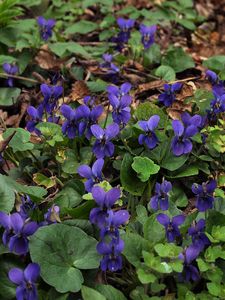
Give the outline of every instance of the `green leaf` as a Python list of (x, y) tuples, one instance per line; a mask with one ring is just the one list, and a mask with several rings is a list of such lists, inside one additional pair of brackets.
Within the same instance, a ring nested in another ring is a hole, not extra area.
[(97, 29), (98, 28), (98, 24), (95, 23), (90, 21), (84, 20), (82, 20), (76, 23), (71, 26), (70, 26), (65, 30), (65, 34), (76, 34), (74, 33), (82, 34), (86, 34), (91, 32)]
[(6, 139), (10, 136), (15, 132), (16, 132), (10, 141), (8, 145), (13, 148), (13, 152), (18, 152), (16, 151), (22, 152), (27, 150), (31, 150), (35, 147), (34, 146), (30, 141), (30, 133), (26, 130), (22, 128), (9, 128), (4, 132), (3, 137), (5, 139)]
[(187, 161), (188, 157), (188, 155), (183, 155), (178, 157), (174, 155), (173, 154), (169, 148), (162, 160), (160, 165), (161, 167), (166, 169), (170, 171), (174, 171), (178, 169)]
[(154, 244), (158, 242), (159, 242), (165, 238), (165, 232), (164, 228), (156, 219), (156, 214), (152, 214), (148, 219), (144, 225), (143, 232), (144, 230), (144, 238)]
[(173, 68), (169, 66), (162, 65), (156, 69), (155, 75), (158, 76), (167, 81), (174, 81), (176, 78), (176, 74)]
[(83, 300), (107, 300), (106, 297), (101, 294), (97, 291), (91, 288), (86, 286), (82, 286), (81, 291), (81, 295), (82, 293)]
[(152, 283), (157, 279), (155, 275), (151, 273), (146, 272), (144, 269), (138, 269), (137, 272), (138, 278), (142, 284), (147, 284)]
[(11, 106), (17, 103), (17, 101), (21, 91), (19, 88), (0, 88), (0, 105), (3, 106)]
[(57, 195), (54, 202), (63, 209), (64, 208), (71, 208), (76, 206), (82, 202), (82, 196), (84, 193), (84, 186), (82, 182), (78, 180), (74, 179), (66, 184), (63, 188)]
[(42, 134), (45, 138), (47, 142), (50, 146), (54, 147), (56, 142), (62, 142), (63, 140), (63, 136), (61, 128), (61, 126), (57, 124), (48, 122), (42, 122), (36, 125), (36, 128), (40, 130)]
[(177, 18), (176, 21), (178, 23), (184, 27), (190, 30), (195, 30), (196, 28), (196, 26), (193, 21), (183, 18), (179, 19), (181, 18)]
[(159, 115), (160, 119), (160, 123), (159, 121), (160, 126), (164, 126), (165, 123), (167, 118), (165, 114), (162, 110), (161, 108), (154, 104), (149, 102), (146, 102), (139, 104), (137, 108), (134, 112), (135, 117), (139, 120), (148, 120), (151, 116), (155, 115)]
[(75, 292), (79, 291), (84, 280), (81, 271), (78, 269), (96, 269), (99, 265), (99, 257), (96, 250), (96, 240), (85, 233), (81, 229), (61, 224), (52, 224), (52, 225), (39, 228), (37, 232), (31, 237), (29, 246), (32, 260), (39, 264), (41, 268), (41, 276), (48, 284), (54, 287), (58, 292), (65, 293), (70, 291)]
[(186, 207), (186, 206), (188, 203), (188, 199), (182, 188), (181, 188), (178, 186), (173, 185), (172, 192), (170, 192), (170, 200), (175, 203), (176, 206), (181, 207)]
[(142, 182), (146, 182), (150, 177), (151, 175), (159, 173), (160, 167), (156, 164), (150, 159), (146, 157), (136, 156), (138, 157), (134, 157), (132, 165), (131, 165), (133, 169), (137, 174), (139, 178)]
[(144, 66), (147, 66), (145, 67), (155, 64), (159, 64), (161, 59), (161, 55), (160, 46), (156, 44), (153, 44), (150, 48), (144, 51)]
[(10, 63), (15, 63), (17, 60), (15, 57), (6, 55), (0, 55), (0, 68), (2, 68), (2, 65), (7, 62), (8, 63), (12, 64)]
[(94, 93), (97, 92), (101, 92), (105, 91), (108, 84), (106, 84), (108, 83), (100, 79), (95, 80), (97, 81), (90, 81), (86, 83), (90, 91)]
[(162, 63), (163, 65), (167, 65), (173, 68), (176, 73), (179, 72), (181, 72), (187, 69), (192, 68), (196, 65), (195, 64), (192, 58), (187, 54), (186, 54), (182, 48), (172, 48), (167, 51), (166, 56), (162, 59)]
[(4, 176), (2, 175), (0, 175), (0, 211), (2, 211), (8, 213), (12, 211), (15, 201), (15, 195), (14, 191), (11, 186), (7, 183)]
[(84, 47), (77, 43), (73, 42), (56, 42), (58, 43), (49, 44), (49, 47), (53, 53), (54, 53), (60, 57), (67, 56), (71, 54), (74, 54), (83, 56), (85, 58), (90, 58), (90, 56), (88, 52), (84, 49)]
[(196, 260), (198, 264), (199, 269), (201, 272), (205, 272), (206, 271), (210, 268), (210, 264), (206, 263), (203, 259), (199, 258), (197, 259)]
[(56, 184), (54, 179), (48, 177), (43, 174), (39, 173), (35, 173), (34, 175), (33, 173), (33, 181), (38, 185), (42, 185), (46, 187), (47, 188), (53, 187)]
[(127, 191), (134, 195), (140, 196), (142, 195), (145, 188), (145, 183), (141, 182), (137, 177), (137, 176), (135, 172), (132, 168), (133, 158), (130, 154), (126, 153), (124, 156), (121, 167), (120, 177), (122, 185), (126, 191)]
[(202, 89), (197, 89), (195, 93), (193, 98), (191, 98), (192, 102), (196, 104), (198, 104), (197, 105), (199, 109), (199, 113), (201, 114), (205, 114), (206, 110), (210, 108), (210, 103), (214, 97), (212, 92)]
[(144, 263), (145, 261), (146, 266), (155, 271), (161, 273), (171, 273), (172, 271), (172, 270), (171, 266), (167, 265), (169, 264), (163, 261), (164, 262), (162, 262), (160, 257), (155, 257), (154, 254), (149, 252), (143, 251)]
[(125, 247), (123, 253), (126, 258), (130, 263), (136, 267), (139, 267), (141, 264), (142, 255), (142, 251), (144, 250), (148, 251), (150, 249), (150, 245), (148, 241), (139, 235), (134, 233), (127, 233), (121, 236), (125, 243)]
[(199, 169), (194, 165), (189, 165), (191, 166), (186, 166), (180, 171), (175, 175), (169, 177), (172, 178), (176, 178), (187, 177), (191, 176), (198, 175), (199, 171)]
[(156, 244), (154, 247), (155, 251), (157, 252), (159, 256), (164, 257), (175, 258), (182, 252), (182, 248), (177, 246), (174, 244), (170, 244), (166, 243), (168, 244)]
[(218, 71), (222, 71), (225, 67), (225, 55), (215, 55), (217, 56), (213, 56), (203, 62), (203, 66), (207, 67), (208, 69), (218, 72)]
[(225, 226), (213, 226), (212, 228), (212, 232), (211, 234), (213, 238), (219, 241), (225, 242)]
[(108, 285), (103, 284), (99, 284), (95, 286), (95, 289), (101, 293), (101, 294), (105, 296), (107, 300), (127, 300), (127, 299), (120, 290), (118, 290), (114, 287), (110, 285), (106, 284)]

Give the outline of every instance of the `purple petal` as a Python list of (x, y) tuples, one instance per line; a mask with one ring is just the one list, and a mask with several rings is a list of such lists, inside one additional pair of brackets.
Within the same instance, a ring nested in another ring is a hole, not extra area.
[(148, 127), (150, 130), (151, 131), (155, 131), (153, 130), (157, 127), (160, 120), (160, 117), (157, 115), (152, 115), (154, 116), (150, 117), (151, 118), (147, 121)]
[(113, 138), (119, 133), (120, 129), (119, 130), (119, 125), (115, 123), (108, 125), (105, 131), (107, 141), (108, 140), (109, 140)]
[(186, 262), (189, 264), (195, 259), (198, 257), (199, 253), (199, 252), (198, 248), (197, 248), (192, 245), (190, 245), (186, 250)]
[(122, 210), (118, 211), (114, 213), (113, 222), (114, 226), (118, 227), (123, 224), (124, 224), (128, 221), (130, 216), (128, 211), (126, 210)]
[(159, 202), (160, 209), (166, 211), (164, 210), (168, 210), (169, 206), (169, 204), (168, 199), (160, 199)]
[(11, 252), (14, 252), (19, 255), (23, 255), (27, 253), (28, 249), (28, 240), (26, 239), (27, 238), (14, 236), (10, 238), (9, 244), (9, 248)]
[(179, 141), (178, 140), (177, 136), (176, 136), (172, 139), (171, 146), (172, 150), (174, 155), (179, 156), (183, 154), (184, 152), (184, 143)]
[(47, 26), (51, 28), (53, 28), (55, 26), (56, 22), (54, 19), (51, 19), (47, 20)]
[(7, 63), (4, 63), (2, 66), (3, 70), (8, 74), (10, 73), (11, 69), (11, 64)]
[(92, 167), (92, 171), (95, 177), (100, 178), (101, 178), (102, 173), (102, 169), (104, 165), (104, 160), (102, 159), (97, 159), (93, 165)]
[(171, 85), (171, 92), (173, 93), (180, 90), (182, 87), (182, 83), (178, 83), (180, 82), (176, 83), (175, 83)]
[(98, 243), (96, 248), (98, 252), (98, 253), (104, 255), (111, 254), (112, 250), (112, 249), (111, 245), (106, 243), (102, 241)]
[(120, 89), (122, 93), (122, 95), (124, 95), (128, 93), (129, 93), (130, 90), (132, 86), (130, 83), (125, 83), (121, 85)]
[(42, 27), (46, 25), (46, 21), (44, 17), (43, 16), (39, 16), (37, 19), (37, 21), (40, 27), (41, 25)]
[(105, 203), (106, 207), (111, 208), (114, 204), (120, 197), (120, 189), (118, 188), (112, 188), (111, 190), (106, 193), (105, 199)]
[(83, 177), (88, 179), (92, 177), (92, 172), (91, 168), (87, 165), (80, 165), (82, 166), (78, 167), (77, 171), (79, 175)]
[(164, 214), (158, 214), (157, 217), (156, 216), (158, 222), (164, 226), (167, 226), (170, 222), (170, 217), (169, 219), (168, 215)]
[(45, 97), (50, 98), (52, 93), (51, 87), (46, 84), (41, 84), (40, 88), (42, 93), (44, 96)]
[(172, 223), (178, 226), (182, 224), (183, 224), (183, 223), (185, 220), (185, 216), (181, 215), (179, 215), (172, 218)]
[(104, 131), (100, 126), (95, 124), (96, 125), (92, 125), (91, 127), (91, 131), (92, 133), (96, 138), (101, 140), (104, 136), (105, 132)]
[(33, 234), (38, 228), (38, 224), (35, 222), (30, 222), (26, 224), (25, 224), (22, 231), (23, 231), (23, 235), (24, 234), (27, 236), (29, 236)]
[(101, 187), (97, 186), (95, 187), (93, 187), (92, 190), (92, 195), (97, 204), (101, 207), (103, 207), (105, 204), (106, 193)]
[(132, 99), (130, 95), (124, 95), (123, 97), (122, 95), (121, 102), (121, 107), (123, 108), (129, 106), (131, 103)]
[(24, 220), (22, 218), (19, 213), (13, 213), (10, 218), (11, 220), (11, 225), (15, 233), (19, 233), (22, 229), (24, 224)]
[(177, 120), (173, 120), (172, 123), (172, 125), (175, 135), (179, 136), (183, 136), (182, 135), (184, 131), (184, 127), (182, 123), (180, 122), (182, 121)]
[(107, 87), (107, 91), (109, 94), (113, 94), (117, 96), (119, 93), (119, 88), (116, 86), (111, 85)]
[(158, 196), (153, 196), (150, 200), (150, 205), (153, 210), (158, 210), (158, 200), (159, 200)]
[(194, 136), (198, 131), (198, 128), (196, 126), (192, 125), (188, 126), (185, 130), (185, 137), (188, 137), (186, 138)]
[(196, 225), (196, 229), (199, 231), (202, 231), (205, 227), (205, 220), (204, 219), (200, 219), (197, 223)]
[(111, 157), (112, 156), (114, 152), (114, 148), (115, 148), (113, 143), (111, 142), (107, 142), (104, 149), (104, 155), (108, 157)]
[(188, 139), (184, 140), (184, 142), (183, 147), (184, 145), (183, 153), (186, 154), (191, 152), (192, 150), (192, 146), (193, 148), (192, 142), (189, 140)]
[(206, 189), (208, 193), (213, 193), (217, 186), (217, 181), (215, 180), (211, 180), (210, 182), (206, 184)]
[(29, 282), (36, 282), (38, 278), (40, 275), (40, 268), (38, 264), (34, 263), (30, 263), (26, 268), (24, 271), (24, 275), (25, 279)]
[(115, 109), (119, 107), (120, 103), (120, 102), (118, 98), (115, 94), (109, 94), (108, 98), (109, 96), (109, 101), (113, 108)]
[(21, 269), (17, 268), (14, 268), (10, 269), (10, 270), (8, 274), (10, 281), (11, 281), (16, 284), (19, 285), (23, 282), (24, 278), (23, 271)]
[(164, 180), (161, 185), (161, 188), (164, 193), (167, 193), (172, 190), (172, 186), (171, 182), (170, 182), (166, 180)]
[(146, 133), (148, 130), (148, 122), (146, 121), (139, 121), (138, 124)]
[(11, 227), (10, 216), (3, 212), (0, 212), (0, 223), (4, 228), (9, 229)]

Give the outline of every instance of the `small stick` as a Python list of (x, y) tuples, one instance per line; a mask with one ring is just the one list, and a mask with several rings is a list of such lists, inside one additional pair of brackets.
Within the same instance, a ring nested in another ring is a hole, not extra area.
[(7, 78), (12, 78), (28, 81), (34, 83), (39, 83), (39, 81), (32, 79), (20, 76), (3, 73), (0, 73), (0, 77)]

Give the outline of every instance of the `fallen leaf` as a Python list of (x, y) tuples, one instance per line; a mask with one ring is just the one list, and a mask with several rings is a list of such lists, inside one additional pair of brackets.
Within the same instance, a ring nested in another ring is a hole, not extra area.
[(71, 92), (69, 96), (70, 101), (77, 101), (82, 99), (90, 94), (90, 92), (87, 86), (85, 81), (79, 80), (81, 81), (77, 81), (72, 85), (72, 89)]
[(166, 83), (165, 81), (161, 80), (154, 80), (156, 81), (147, 82), (149, 83), (140, 84), (138, 87), (138, 92), (141, 93), (149, 90), (158, 88), (162, 87), (164, 83)]
[(40, 49), (38, 53), (35, 58), (35, 60), (39, 65), (42, 68), (46, 70), (54, 69), (59, 70), (62, 66), (64, 62), (64, 60), (56, 58), (52, 52), (49, 49), (47, 45), (43, 45)]

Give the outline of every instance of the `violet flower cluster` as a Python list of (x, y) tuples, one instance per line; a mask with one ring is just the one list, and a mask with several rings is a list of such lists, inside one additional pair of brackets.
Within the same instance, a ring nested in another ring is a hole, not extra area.
[(217, 115), (225, 112), (225, 94), (224, 81), (220, 80), (219, 80), (218, 76), (215, 72), (208, 70), (206, 73), (206, 77), (208, 78), (212, 85), (212, 90), (214, 97), (212, 100), (210, 104), (210, 108), (211, 109), (207, 110), (207, 116), (210, 121), (214, 121), (217, 119)]
[(172, 84), (164, 84), (164, 88), (165, 92), (159, 95), (158, 99), (160, 103), (164, 103), (162, 104), (167, 107), (171, 106), (176, 99), (176, 92), (180, 91), (181, 87), (182, 89), (182, 84), (180, 83), (176, 83)]
[(43, 40), (46, 41), (51, 37), (52, 37), (52, 31), (55, 25), (56, 21), (53, 19), (48, 19), (48, 20), (43, 17), (44, 16), (39, 16), (37, 20), (37, 22), (39, 26), (40, 30), (40, 34)]
[(159, 141), (155, 132), (155, 130), (159, 124), (160, 118), (158, 115), (152, 115), (148, 121), (139, 121), (138, 123), (141, 128), (145, 133), (144, 134), (140, 134), (138, 140), (140, 145), (146, 144), (145, 145), (150, 149), (154, 149), (157, 145)]
[(90, 139), (92, 135), (92, 131), (91, 129), (92, 125), (97, 123), (98, 118), (99, 118), (103, 111), (103, 107), (100, 105), (94, 106), (94, 100), (89, 97), (90, 96), (84, 98), (84, 104), (75, 109), (73, 109), (68, 105), (62, 105), (60, 109), (62, 114), (65, 118), (66, 119), (62, 126), (62, 131), (64, 135), (68, 136), (69, 139), (73, 139), (76, 137), (83, 136), (81, 135), (85, 134), (86, 138)]
[(157, 27), (156, 25), (148, 26), (141, 24), (140, 27), (140, 31), (142, 38), (141, 37), (142, 45), (143, 43), (145, 49), (149, 49), (153, 44), (155, 40), (155, 34)]
[(34, 263), (30, 263), (24, 270), (24, 271), (18, 268), (13, 268), (9, 270), (8, 276), (11, 282), (17, 285), (16, 292), (16, 296), (17, 300), (38, 300), (38, 295), (37, 291), (36, 282), (37, 281), (39, 276), (40, 276), (40, 268), (38, 264)]
[(14, 80), (10, 75), (15, 75), (19, 72), (19, 68), (14, 64), (4, 63), (2, 66), (2, 67), (6, 74), (8, 74), (9, 76), (7, 80), (7, 83), (9, 87), (13, 87), (14, 85)]
[(170, 181), (164, 180), (161, 184), (157, 182), (155, 186), (155, 195), (151, 198), (150, 203), (151, 208), (155, 210), (161, 209), (162, 210), (168, 210), (169, 206), (169, 198), (168, 194), (172, 189), (172, 185)]
[(130, 114), (130, 106), (132, 99), (133, 98), (129, 95), (129, 91), (131, 90), (131, 86), (132, 87), (130, 83), (124, 83), (119, 87), (111, 85), (107, 87), (109, 101), (112, 107), (112, 115), (113, 121), (119, 125), (123, 126), (127, 124), (130, 119), (131, 115)]
[(92, 188), (92, 195), (98, 207), (91, 210), (90, 215), (90, 219), (91, 223), (96, 225), (100, 230), (100, 241), (97, 246), (97, 250), (99, 254), (103, 255), (100, 265), (102, 271), (108, 270), (114, 272), (122, 269), (122, 260), (121, 253), (124, 248), (124, 241), (120, 238), (119, 227), (127, 222), (129, 218), (129, 214), (127, 210), (123, 210), (115, 211), (112, 208), (117, 200), (120, 198), (120, 188), (113, 188), (106, 193), (100, 186), (96, 186)]
[(44, 98), (40, 105), (36, 108), (32, 106), (29, 106), (27, 110), (29, 117), (30, 115), (30, 120), (28, 121), (26, 126), (28, 131), (30, 132), (34, 132), (38, 135), (40, 135), (40, 132), (36, 127), (37, 124), (43, 121), (44, 114), (46, 117), (47, 115), (47, 121), (50, 122), (58, 123), (59, 119), (59, 118), (54, 115), (54, 111), (56, 108), (58, 104), (58, 100), (62, 94), (63, 92), (63, 87), (58, 85), (52, 86), (46, 84), (42, 84), (41, 87), (41, 91)]

